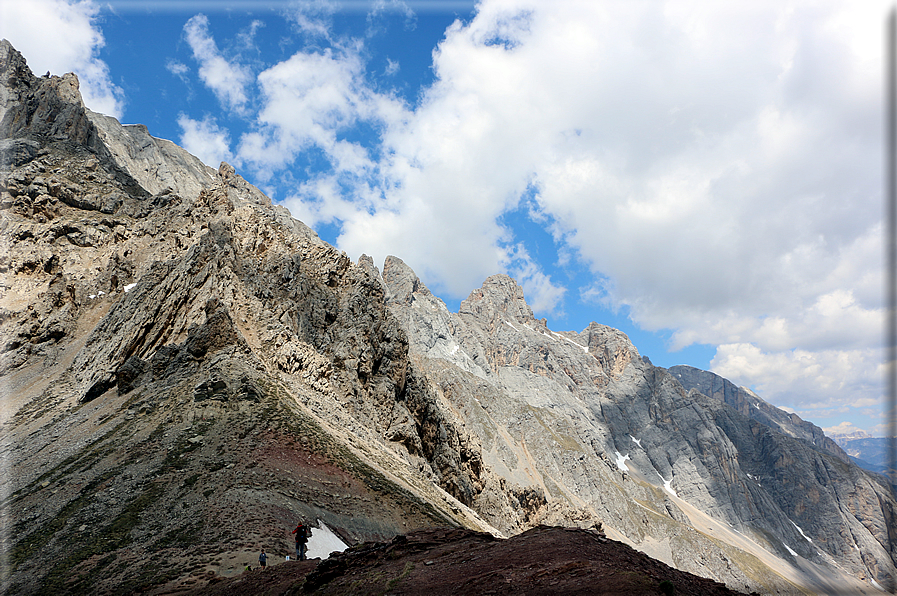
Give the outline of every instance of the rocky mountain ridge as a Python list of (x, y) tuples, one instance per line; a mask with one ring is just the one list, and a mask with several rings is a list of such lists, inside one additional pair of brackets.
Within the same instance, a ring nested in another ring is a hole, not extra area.
[[(426, 404), (423, 386), (410, 374), (406, 338), (382, 302), (382, 287), (364, 264), (355, 265), (224, 165), (207, 184), (203, 170), (181, 195), (167, 187), (153, 194), (141, 184), (141, 160), (116, 161), (116, 147), (92, 148), (103, 136), (72, 90), (77, 84), (73, 77), (38, 79), (29, 73), (21, 56), (3, 42), (0, 57), (7, 99), (0, 130), (9, 147), (25, 149), (5, 152), (2, 193), (3, 262), (2, 335), (3, 434), (2, 541), (4, 591), (8, 593), (98, 593), (133, 590), (215, 570), (226, 574), (263, 544), (289, 552), (289, 532), (298, 517), (327, 522), (350, 542), (388, 537), (417, 528), (444, 525), (489, 528), (435, 483), (464, 486), (459, 455), (446, 444), (421, 443), (421, 453), (399, 457), (381, 435), (398, 434), (410, 424), (405, 403)], [(182, 180), (192, 175), (179, 170), (193, 159), (173, 146), (143, 155), (179, 156), (164, 167)], [(430, 436), (447, 434), (438, 410), (421, 425)]]
[(734, 589), (773, 593), (837, 589), (869, 594), (894, 576), (895, 504), (889, 491), (797, 421), (766, 409), (767, 420), (758, 420), (719, 396), (684, 387), (675, 375), (644, 360), (623, 333), (595, 322), (582, 332), (555, 332), (534, 317), (517, 283), (506, 275), (491, 276), (451, 314), (399, 258), (389, 257), (380, 271), (368, 256), (352, 262), (223, 163), (215, 172), (173, 144), (84, 108), (73, 75), (36, 78), (8, 41), (0, 42), (0, 183), (3, 293), (0, 302), (2, 417), (0, 452), (8, 467), (0, 491), (2, 586), (8, 594), (163, 591), (238, 572), (264, 545), (272, 552), (290, 553), (289, 532), (297, 517), (323, 521), (348, 543), (386, 539), (418, 529), (451, 526), (511, 536), (541, 524), (600, 529), (677, 568), (724, 582)]
[[(457, 406), (469, 409), (464, 422), (481, 436), (487, 461), (509, 478), (522, 469), (556, 499), (586, 504), (610, 531), (616, 530), (654, 556), (692, 573), (707, 574), (703, 560), (721, 560), (726, 554), (693, 556), (708, 546), (690, 532), (704, 523), (691, 507), (734, 529), (730, 544), (745, 536), (801, 566), (807, 561), (823, 566), (863, 560), (878, 547), (874, 544), (846, 544), (829, 551), (837, 541), (826, 538), (845, 525), (854, 539), (862, 535), (864, 524), (843, 503), (874, 503), (888, 495), (879, 478), (871, 478), (846, 463), (844, 453), (818, 437), (817, 428), (766, 404), (767, 425), (739, 412), (718, 395), (710, 398), (677, 382), (684, 369), (674, 373), (651, 365), (619, 331), (594, 323), (581, 333), (555, 333), (533, 317), (512, 279), (495, 275), (463, 302), (458, 314), (450, 313), (397, 258), (384, 266), (384, 279), (393, 291), (389, 303), (409, 331), (412, 352)], [(712, 570), (731, 585), (752, 580), (729, 568)], [(886, 551), (889, 521), (882, 518), (877, 533)], [(665, 517), (645, 517), (629, 507), (633, 502)], [(655, 536), (664, 536), (670, 551), (650, 550)], [(740, 547), (763, 559), (763, 553), (741, 542)], [(713, 374), (695, 370), (694, 375), (713, 382)], [(483, 400), (487, 386), (497, 398)]]

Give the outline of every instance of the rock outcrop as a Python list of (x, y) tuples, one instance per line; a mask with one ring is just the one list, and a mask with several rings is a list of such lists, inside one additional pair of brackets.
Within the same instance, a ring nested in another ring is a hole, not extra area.
[(249, 571), (236, 578), (219, 581), (193, 592), (189, 596), (264, 595), (291, 596), (306, 593), (325, 595), (350, 594), (361, 596), (388, 594), (414, 596), (425, 594), (433, 596), (484, 596), (498, 594), (522, 596), (572, 595), (593, 596), (643, 596), (647, 594), (676, 594), (680, 596), (734, 596), (742, 593), (728, 589), (722, 584), (671, 568), (625, 545), (588, 530), (539, 526), (505, 540), (468, 530), (425, 530), (399, 536), (388, 542), (361, 544), (334, 556), (310, 570), (308, 563), (288, 562), (263, 571)]
[(726, 583), (734, 589), (790, 594), (798, 584), (824, 591), (832, 586), (862, 592), (894, 575), (894, 501), (878, 476), (865, 474), (795, 421), (757, 418), (727, 403), (725, 382), (685, 388), (676, 375), (650, 364), (619, 330), (594, 323), (582, 332), (555, 332), (534, 317), (520, 287), (507, 275), (492, 276), (452, 314), (399, 258), (387, 258), (381, 274), (368, 256), (352, 262), (223, 163), (215, 172), (173, 144), (84, 108), (74, 75), (34, 78), (21, 56), (4, 40), (0, 45), (0, 284), (0, 425), (0, 459), (5, 467), (0, 488), (0, 583), (5, 593), (126, 593), (200, 586), (212, 576), (238, 573), (264, 546), (273, 556), (291, 553), (289, 532), (298, 517), (323, 521), (348, 543), (383, 539), (421, 529), (449, 526), (509, 536), (543, 524), (604, 531), (679, 569)]
[(198, 159), (170, 141), (152, 137), (144, 125), (132, 125), (122, 126), (115, 118), (86, 110), (88, 118), (97, 131), (97, 139), (108, 152), (112, 160), (138, 182), (145, 190), (154, 195), (168, 190), (182, 196), (195, 196), (204, 188), (211, 186), (216, 181), (216, 172)]

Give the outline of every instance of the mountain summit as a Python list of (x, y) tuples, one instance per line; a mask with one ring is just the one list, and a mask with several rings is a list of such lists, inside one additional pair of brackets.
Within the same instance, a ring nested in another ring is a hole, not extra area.
[[(289, 532), (301, 518), (317, 528), (310, 547), (370, 543), (449, 526), (507, 538), (546, 525), (580, 529), (569, 536), (605, 535), (686, 572), (723, 582), (733, 590), (767, 593), (875, 593), (895, 575), (895, 501), (884, 478), (859, 468), (813, 426), (704, 371), (655, 368), (620, 331), (594, 322), (581, 332), (555, 331), (534, 317), (521, 288), (507, 275), (491, 276), (452, 313), (398, 257), (387, 257), (381, 272), (366, 255), (353, 262), (224, 164), (215, 171), (172, 143), (84, 108), (75, 75), (34, 77), (22, 57), (4, 40), (0, 45), (0, 216), (3, 229), (0, 369), (3, 479), (0, 493), (2, 586), (8, 594), (167, 593), (200, 587), (214, 578), (238, 575), (265, 548), (275, 563), (294, 552)], [(336, 562), (321, 569), (314, 582), (325, 582), (341, 568)]]

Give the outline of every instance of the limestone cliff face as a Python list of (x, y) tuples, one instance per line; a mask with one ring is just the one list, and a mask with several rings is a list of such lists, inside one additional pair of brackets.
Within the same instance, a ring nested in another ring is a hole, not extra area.
[[(813, 564), (836, 576), (843, 567), (859, 578), (881, 582), (894, 570), (890, 528), (894, 527), (894, 501), (882, 481), (845, 462), (842, 453), (809, 427), (766, 404), (762, 420), (745, 415), (744, 399), (732, 384), (702, 371), (667, 370), (650, 365), (620, 331), (593, 323), (581, 333), (556, 333), (534, 318), (519, 288), (508, 276), (492, 276), (462, 304), (458, 314), (450, 313), (399, 259), (389, 258), (384, 268), (392, 309), (408, 330), (412, 349), (431, 384), (461, 413), (465, 426), (482, 443), (484, 466), (504, 478), (544, 494), (547, 508), (560, 503), (602, 519), (605, 527), (650, 550), (660, 541), (671, 550), (653, 552), (680, 568), (721, 578), (735, 586), (771, 589), (776, 582), (758, 578), (744, 564), (717, 565), (728, 556), (715, 550), (720, 538), (762, 558), (764, 553), (739, 541), (739, 535), (799, 568)], [(730, 533), (729, 540), (702, 525), (709, 519), (723, 523)], [(495, 524), (486, 501), (476, 506), (481, 515)], [(685, 374), (692, 385), (687, 389), (679, 380)], [(815, 589), (831, 589), (820, 578)]]
[(675, 366), (668, 369), (686, 389), (694, 389), (707, 396), (719, 399), (744, 415), (786, 435), (803, 440), (824, 452), (835, 456), (845, 462), (849, 461), (849, 457), (837, 443), (826, 436), (823, 430), (809, 422), (803, 420), (795, 414), (791, 414), (773, 406), (748, 389), (740, 387), (713, 373), (688, 366)]
[(264, 547), (281, 558), (292, 551), (289, 533), (298, 518), (324, 521), (350, 543), (437, 525), (492, 529), (462, 502), (475, 492), (477, 450), (433, 401), (430, 388), (420, 381), (409, 356), (407, 335), (386, 307), (384, 286), (369, 258), (353, 263), (224, 164), (213, 172), (177, 147), (84, 110), (74, 76), (36, 78), (7, 42), (0, 45), (3, 90), (0, 208), (2, 295), (0, 299), (0, 383), (2, 404), (0, 519), (3, 593), (126, 593), (166, 583), (171, 588), (209, 579), (205, 572), (238, 573)]
[(75, 76), (34, 78), (19, 53), (0, 41), (0, 347), (0, 459), (4, 466), (0, 488), (0, 553), (4, 593), (99, 593), (182, 588), (208, 581), (209, 575), (236, 573), (264, 547), (279, 557), (292, 551), (288, 532), (298, 517), (323, 521), (350, 543), (433, 526), (462, 526), (508, 535), (542, 524), (601, 528), (682, 569), (756, 591), (790, 593), (795, 585), (862, 587), (895, 571), (886, 536), (894, 527), (894, 501), (873, 478), (828, 452), (679, 382), (676, 376), (644, 360), (622, 332), (594, 323), (582, 332), (555, 332), (534, 318), (520, 287), (509, 276), (492, 276), (451, 314), (400, 259), (388, 258), (381, 273), (367, 256), (354, 263), (223, 163), (215, 172), (170, 142), (84, 109)]
[(216, 179), (216, 172), (198, 159), (170, 141), (152, 137), (145, 125), (133, 125), (123, 126), (114, 118), (87, 110), (86, 114), (94, 127), (99, 141), (116, 164), (130, 175), (146, 190), (151, 194), (156, 194), (168, 189), (177, 194), (185, 196), (194, 196), (202, 189), (212, 185)]

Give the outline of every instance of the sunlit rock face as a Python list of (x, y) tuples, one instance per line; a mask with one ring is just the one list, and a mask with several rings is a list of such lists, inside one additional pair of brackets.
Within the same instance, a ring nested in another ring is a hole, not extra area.
[(83, 108), (75, 75), (36, 78), (10, 44), (0, 41), (0, 221), (2, 240), (0, 411), (2, 586), (8, 594), (134, 592), (154, 586), (173, 591), (243, 570), (263, 546), (272, 555), (293, 553), (290, 531), (299, 519), (326, 524), (345, 544), (384, 539), (416, 529), (455, 526), (511, 536), (540, 524), (598, 528), (682, 569), (744, 589), (787, 592), (797, 583), (861, 590), (895, 571), (886, 532), (894, 527), (894, 502), (877, 477), (864, 473), (762, 402), (765, 420), (728, 399), (724, 381), (688, 381), (643, 359), (623, 333), (595, 322), (581, 332), (555, 332), (535, 318), (515, 280), (501, 274), (489, 278), (452, 314), (399, 258), (389, 257), (380, 271), (368, 256), (353, 262), (224, 164), (214, 171), (176, 145)]
[[(762, 559), (770, 552), (798, 569), (792, 578), (814, 574), (838, 576), (837, 565), (850, 569), (855, 578), (882, 583), (893, 570), (893, 548), (887, 530), (894, 527), (893, 500), (883, 479), (849, 464), (845, 453), (815, 426), (770, 405), (758, 397), (709, 372), (681, 366), (668, 370), (650, 365), (620, 331), (594, 323), (580, 333), (552, 331), (527, 308), (521, 289), (508, 276), (493, 276), (463, 302), (458, 314), (448, 312), (401, 260), (390, 257), (383, 268), (392, 310), (408, 329), (412, 354), (439, 395), (447, 399), (482, 445), (485, 464), (504, 478), (545, 494), (548, 509), (559, 501), (602, 519), (604, 526), (685, 570), (713, 575), (737, 586), (739, 581), (756, 586), (756, 578), (716, 548), (720, 538)], [(477, 511), (500, 527), (502, 514), (492, 515), (485, 503)], [(709, 519), (726, 527), (726, 538), (703, 524)], [(830, 589), (829, 580), (817, 578), (817, 589)]]
[[(262, 546), (273, 554), (293, 551), (289, 533), (298, 519), (321, 520), (346, 542), (387, 538), (413, 529), (446, 525), (488, 529), (488, 525), (441, 487), (461, 496), (472, 491), (452, 425), (432, 408), (426, 386), (415, 380), (405, 334), (385, 305), (383, 285), (371, 263), (354, 264), (224, 164), (213, 171), (176, 146), (83, 109), (74, 76), (34, 78), (21, 56), (5, 42), (0, 47), (3, 72), (2, 219), (2, 413), (2, 540), (4, 593), (131, 592), (152, 585), (207, 581), (206, 572), (236, 573), (255, 560)], [(410, 410), (428, 413), (419, 428)], [(445, 440), (423, 442), (422, 434)]]

